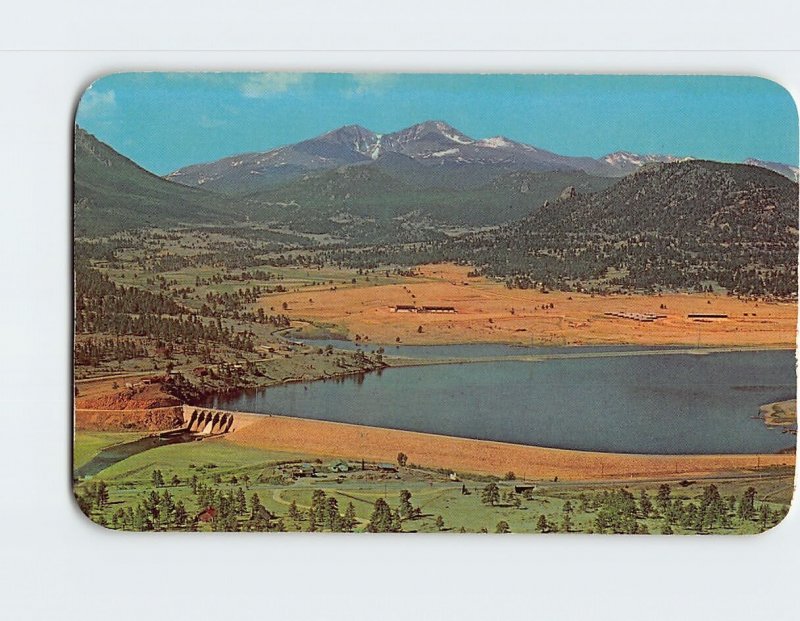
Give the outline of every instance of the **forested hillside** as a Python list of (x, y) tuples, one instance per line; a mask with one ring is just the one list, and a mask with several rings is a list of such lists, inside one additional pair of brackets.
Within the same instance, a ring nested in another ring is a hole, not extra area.
[(74, 223), (76, 235), (104, 234), (138, 228), (168, 226), (189, 223), (230, 222), (237, 218), (237, 210), (219, 195), (169, 182), (145, 170), (77, 126), (75, 132), (74, 179)]
[[(290, 225), (298, 230), (313, 232), (337, 232), (343, 224), (361, 220), (387, 225), (394, 219), (416, 222), (430, 221), (437, 224), (475, 226), (496, 225), (524, 217), (547, 201), (555, 199), (569, 186), (577, 187), (582, 193), (607, 188), (615, 179), (594, 177), (582, 172), (512, 172), (482, 183), (479, 187), (425, 187), (408, 175), (403, 179), (393, 176), (377, 164), (348, 167), (308, 176), (302, 179), (249, 197), (246, 204), (252, 221), (276, 221)], [(428, 175), (419, 177), (425, 183), (432, 183)], [(444, 177), (443, 183), (455, 183), (455, 179)], [(370, 239), (355, 239), (362, 243)]]
[(701, 160), (650, 166), (601, 192), (563, 197), (522, 220), (490, 234), (469, 235), (446, 245), (445, 254), (475, 263), (486, 273), (507, 278), (511, 286), (582, 287), (593, 280), (628, 289), (653, 290), (660, 288), (700, 289), (718, 285), (738, 294), (789, 297), (797, 292), (797, 250), (798, 186), (781, 175), (754, 166), (723, 164)]

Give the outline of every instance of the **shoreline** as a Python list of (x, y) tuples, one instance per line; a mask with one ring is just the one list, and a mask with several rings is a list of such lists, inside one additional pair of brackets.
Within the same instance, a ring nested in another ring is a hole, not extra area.
[[(793, 348), (783, 347), (756, 346), (752, 347), (699, 347), (676, 348), (663, 345), (664, 349), (643, 349), (624, 351), (545, 354), (545, 353), (459, 358), (419, 358), (396, 356), (389, 354), (384, 354), (384, 359), (387, 363), (389, 368), (395, 367), (422, 366), (432, 364), (466, 364), (486, 362), (544, 362), (550, 360), (560, 360), (615, 357), (626, 357), (656, 355), (705, 355), (717, 353), (755, 352), (772, 351), (797, 351)], [(577, 349), (590, 346), (575, 346)], [(660, 347), (658, 346), (644, 346), (648, 347)]]
[[(426, 467), (501, 477), (512, 470), (519, 478), (579, 480), (636, 480), (658, 478), (679, 478), (749, 472), (757, 473), (771, 467), (795, 467), (795, 448), (790, 452), (769, 454), (673, 455), (614, 453), (555, 448), (475, 439), (346, 423), (329, 422), (281, 415), (234, 411), (198, 403), (193, 400), (178, 406), (187, 421), (193, 409), (206, 409), (234, 414), (238, 420), (234, 429), (220, 438), (236, 444), (332, 458), (364, 459), (394, 463), (399, 452), (407, 453), (410, 462)], [(251, 388), (258, 390), (289, 383), (310, 382), (410, 366), (504, 362), (537, 362), (558, 359), (654, 355), (699, 355), (755, 351), (794, 350), (787, 347), (766, 346), (739, 346), (639, 349), (636, 344), (628, 344), (636, 349), (607, 352), (580, 352), (581, 346), (569, 346), (577, 351), (552, 354), (507, 355), (463, 358), (406, 358), (387, 355), (380, 369), (349, 369), (333, 375), (323, 374), (287, 377)], [(94, 412), (85, 408), (75, 407), (75, 429), (85, 428), (78, 419), (112, 412), (103, 408)], [(205, 400), (229, 395), (232, 390), (216, 390), (203, 396)], [(123, 418), (134, 411), (119, 410), (113, 413)], [(146, 410), (142, 414), (150, 417), (153, 413)]]
[(740, 473), (744, 471), (756, 474), (777, 467), (795, 467), (795, 453), (755, 454), (659, 455), (594, 452), (533, 446), (360, 425), (298, 418), (275, 414), (257, 414), (224, 410), (214, 410), (233, 414), (237, 422), (235, 429), (219, 439), (244, 446), (301, 453), (323, 457), (394, 463), (399, 452), (407, 454), (409, 462), (423, 467), (447, 469), (456, 472), (499, 476), (512, 472), (519, 478), (537, 480), (557, 478), (567, 480), (587, 480), (679, 478)]
[(774, 350), (798, 350), (798, 342), (779, 342), (755, 344), (720, 344), (698, 345), (694, 342), (661, 342), (645, 340), (634, 342), (622, 340), (616, 341), (573, 341), (561, 344), (550, 341), (539, 341), (523, 342), (511, 340), (446, 340), (426, 339), (424, 332), (419, 340), (404, 342), (383, 342), (368, 340), (357, 341), (353, 338), (326, 336), (319, 337), (298, 335), (290, 338), (283, 334), (275, 334), (287, 342), (299, 341), (308, 346), (314, 346), (318, 342), (329, 342), (335, 346), (335, 342), (358, 344), (362, 347), (378, 348), (411, 347), (443, 347), (468, 345), (473, 346), (504, 346), (521, 349), (534, 348), (551, 348), (574, 349), (593, 347), (632, 347), (672, 349), (713, 350), (728, 350), (732, 351), (747, 350), (759, 351)]

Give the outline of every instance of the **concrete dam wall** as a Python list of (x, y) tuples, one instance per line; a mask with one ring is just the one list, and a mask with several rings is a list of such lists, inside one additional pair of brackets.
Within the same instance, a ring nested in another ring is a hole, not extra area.
[(235, 430), (235, 420), (232, 413), (189, 406), (184, 406), (184, 430), (204, 436), (223, 434)]

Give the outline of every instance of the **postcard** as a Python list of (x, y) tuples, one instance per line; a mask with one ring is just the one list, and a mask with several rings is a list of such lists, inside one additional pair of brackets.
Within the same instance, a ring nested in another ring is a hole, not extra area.
[(755, 77), (645, 75), (201, 73), (126, 73), (99, 78), (79, 98), (74, 129), (74, 492), (80, 510), (95, 523), (120, 531), (202, 531), (434, 533), (756, 534), (782, 521), (792, 500), (797, 434), (795, 353), (797, 323), (798, 117), (791, 95), (773, 81)]

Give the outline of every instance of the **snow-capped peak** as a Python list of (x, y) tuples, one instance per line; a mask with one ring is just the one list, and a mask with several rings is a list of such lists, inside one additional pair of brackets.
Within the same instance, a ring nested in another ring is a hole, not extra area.
[(497, 136), (479, 140), (476, 145), (485, 147), (490, 148), (506, 148), (514, 146), (513, 142), (502, 136)]
[(370, 150), (368, 154), (371, 158), (371, 159), (375, 160), (379, 157), (381, 150), (381, 145), (383, 134), (375, 134), (375, 141)]
[(610, 153), (602, 158), (604, 161), (612, 165), (617, 165), (627, 163), (633, 164), (638, 166), (642, 165), (642, 157), (630, 152), (624, 151), (616, 151), (618, 152)]
[(443, 136), (444, 136), (450, 140), (459, 144), (471, 144), (474, 142), (462, 134), (457, 133), (453, 133), (443, 129), (441, 132)]
[(604, 162), (615, 168), (625, 171), (638, 169), (647, 164), (656, 163), (669, 163), (685, 161), (694, 159), (690, 157), (678, 157), (673, 155), (657, 154), (638, 154), (627, 151), (617, 151), (599, 158)]

